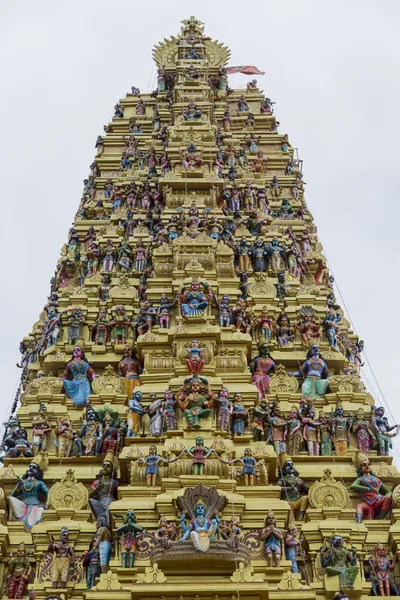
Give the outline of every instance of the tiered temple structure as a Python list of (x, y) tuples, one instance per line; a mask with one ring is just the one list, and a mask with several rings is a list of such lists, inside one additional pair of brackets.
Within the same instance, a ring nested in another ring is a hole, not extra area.
[(243, 91), (229, 88), (228, 47), (205, 36), (203, 24), (193, 17), (183, 22), (181, 34), (157, 45), (153, 53), (158, 69), (157, 90), (145, 95), (135, 86), (115, 107), (115, 115), (96, 142), (96, 153), (69, 238), (62, 249), (45, 308), (21, 346), (22, 390), (4, 430), (0, 476), (0, 577), (3, 597), (14, 598), (134, 599), (225, 600), (333, 599), (398, 594), (396, 558), (400, 541), (400, 477), (388, 453), (397, 430), (364, 387), (360, 377), (362, 346), (334, 297), (333, 282), (305, 198), (301, 164), (286, 135), (279, 133), (272, 103), (252, 80)]

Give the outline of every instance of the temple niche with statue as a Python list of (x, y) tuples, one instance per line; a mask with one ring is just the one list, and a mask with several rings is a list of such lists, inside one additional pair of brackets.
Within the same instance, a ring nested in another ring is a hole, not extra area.
[(250, 76), (246, 89), (231, 89), (227, 78), (231, 72), (260, 73), (256, 67), (228, 67), (229, 48), (205, 35), (204, 24), (192, 16), (182, 22), (181, 33), (156, 45), (153, 54), (158, 70), (156, 90), (143, 94), (136, 86), (114, 106), (114, 117), (95, 142), (96, 151), (74, 221), (51, 280), (47, 305), (21, 345), (21, 384), (4, 430), (0, 476), (0, 577), (2, 598), (94, 600), (105, 596), (114, 600), (229, 600), (240, 597), (247, 600), (337, 600), (399, 594), (400, 476), (390, 457), (391, 439), (399, 430), (366, 390), (361, 378), (363, 342), (357, 338), (335, 297), (333, 282), (304, 194), (302, 163), (286, 134), (279, 132), (273, 102)]

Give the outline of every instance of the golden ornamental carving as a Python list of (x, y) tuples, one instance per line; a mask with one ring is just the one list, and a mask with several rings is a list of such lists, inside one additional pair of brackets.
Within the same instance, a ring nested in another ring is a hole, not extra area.
[(285, 366), (283, 364), (279, 364), (276, 369), (274, 374), (271, 377), (269, 388), (270, 392), (274, 393), (278, 393), (283, 392), (293, 393), (297, 392), (299, 384), (295, 377), (290, 377), (287, 375)]
[(297, 295), (306, 295), (319, 296), (321, 291), (319, 287), (314, 285), (301, 285), (298, 289)]
[(317, 508), (321, 509), (334, 507), (337, 508), (346, 508), (350, 505), (350, 501), (347, 489), (342, 483), (335, 480), (332, 476), (330, 469), (326, 469), (323, 476), (320, 481), (314, 482), (310, 488), (308, 496), (310, 504), (313, 508)]
[[(349, 374), (350, 375), (334, 375), (329, 378), (329, 386), (332, 392), (342, 392), (349, 393), (358, 391), (360, 382), (359, 378), (357, 376)], [(330, 358), (327, 352), (324, 352), (324, 358)], [(333, 357), (334, 358), (338, 355), (335, 353)]]
[(230, 579), (233, 583), (241, 583), (252, 582), (254, 581), (254, 577), (251, 566), (247, 564), (246, 566), (244, 562), (240, 562)]
[(300, 573), (293, 573), (290, 571), (286, 571), (283, 575), (281, 580), (278, 585), (278, 590), (298, 590), (302, 589), (302, 585), (300, 580), (301, 576)]
[(72, 469), (68, 469), (65, 475), (60, 482), (55, 483), (51, 488), (49, 492), (49, 505), (56, 510), (63, 509), (67, 509), (82, 510), (87, 506), (89, 498), (88, 492), (85, 486), (77, 480)]
[(121, 378), (116, 375), (114, 368), (110, 364), (104, 369), (104, 374), (100, 376), (95, 378), (92, 383), (92, 387), (94, 392), (98, 395), (107, 394), (118, 394), (122, 393)]
[(382, 460), (378, 467), (374, 469), (375, 472), (377, 476), (382, 477), (389, 477), (393, 476), (394, 472), (390, 467), (390, 465), (389, 465), (383, 461)]
[(138, 583), (145, 583), (149, 584), (164, 583), (167, 581), (167, 577), (165, 575), (158, 566), (155, 562), (152, 566), (145, 567), (145, 572), (138, 581)]
[[(33, 380), (31, 384), (31, 394), (35, 396), (42, 395), (50, 395), (57, 394), (61, 393), (63, 382), (59, 378), (53, 377), (41, 377)], [(60, 356), (65, 357), (64, 353), (60, 353), (53, 356), (56, 361), (63, 360)]]
[(6, 495), (4, 489), (0, 487), (0, 509), (5, 509), (6, 507)]
[(392, 501), (396, 508), (399, 508), (400, 506), (400, 484), (399, 484), (393, 489), (392, 494)]
[(122, 586), (118, 579), (117, 575), (110, 570), (106, 573), (102, 573), (100, 576), (100, 579), (98, 583), (92, 590), (101, 590), (105, 591), (108, 590), (112, 591), (116, 591), (121, 590)]
[(8, 466), (1, 469), (0, 470), (0, 479), (11, 479), (15, 480), (19, 478), (18, 477), (14, 470), (13, 466), (10, 463)]
[(132, 285), (130, 283), (129, 277), (122, 275), (119, 280), (119, 284), (116, 286), (111, 288), (109, 294), (111, 299), (116, 298), (132, 298), (136, 299), (138, 297), (138, 293), (135, 287)]

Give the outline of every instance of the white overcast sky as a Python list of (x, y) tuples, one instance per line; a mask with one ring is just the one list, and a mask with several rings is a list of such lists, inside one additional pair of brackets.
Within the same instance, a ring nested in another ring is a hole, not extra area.
[[(94, 141), (112, 115), (112, 107), (134, 84), (146, 92), (155, 88), (155, 70), (150, 51), (155, 43), (180, 31), (180, 21), (193, 15), (206, 23), (206, 34), (227, 44), (232, 52), (230, 65), (255, 65), (266, 73), (258, 79), (261, 88), (274, 102), (281, 133), (287, 133), (303, 159), (307, 202), (314, 216), (330, 264), (358, 334), (365, 340), (367, 354), (396, 421), (400, 423), (399, 386), (400, 348), (398, 339), (399, 249), (399, 188), (398, 159), (400, 74), (400, 39), (398, 33), (400, 6), (399, 0), (301, 0), (237, 2), (165, 0), (140, 1), (126, 0), (3, 0), (0, 4), (0, 107), (1, 123), (0, 164), (3, 217), (1, 221), (2, 270), (1, 277), (1, 381), (0, 420), (7, 416), (20, 372), (14, 365), (19, 360), (18, 343), (37, 319), (49, 292), (49, 281), (80, 200), (82, 184), (94, 155)], [(239, 74), (229, 79), (232, 87), (243, 87), (248, 78)]]

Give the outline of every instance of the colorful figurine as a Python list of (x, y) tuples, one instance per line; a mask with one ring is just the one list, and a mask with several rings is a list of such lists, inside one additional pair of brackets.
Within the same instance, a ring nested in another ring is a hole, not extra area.
[(252, 376), (252, 383), (257, 387), (259, 400), (263, 399), (268, 392), (270, 380), (270, 375), (276, 370), (276, 365), (273, 359), (271, 358), (267, 344), (261, 344), (259, 347), (259, 355), (252, 360), (249, 366)]
[(134, 388), (140, 385), (140, 375), (142, 371), (142, 368), (136, 353), (131, 346), (125, 346), (124, 355), (118, 366), (118, 375), (123, 378), (122, 385), (128, 397), (131, 398), (133, 393)]
[(217, 429), (220, 431), (228, 432), (230, 429), (232, 415), (233, 409), (231, 401), (229, 399), (229, 393), (227, 387), (222, 387), (220, 390), (215, 402), (216, 406), (217, 425)]
[(137, 522), (136, 516), (133, 510), (129, 510), (126, 514), (123, 524), (115, 530), (117, 537), (121, 535), (120, 543), (121, 549), (121, 564), (122, 568), (134, 568), (135, 554), (138, 543), (137, 539), (137, 535), (141, 533), (143, 529)]
[(299, 511), (298, 519), (303, 521), (308, 504), (308, 494), (309, 486), (300, 477), (294, 466), (293, 462), (290, 456), (284, 452), (279, 455), (279, 461), (280, 467), (278, 483), (282, 488), (283, 494), (283, 498), (287, 500), (291, 508), (290, 521), (294, 521), (295, 511)]
[(279, 567), (282, 553), (282, 548), (284, 536), (283, 531), (276, 527), (277, 523), (275, 515), (271, 512), (266, 516), (265, 525), (263, 529), (258, 532), (258, 539), (264, 542), (264, 550), (266, 554), (268, 566), (271, 567)]
[(287, 532), (285, 539), (285, 559), (292, 562), (291, 573), (299, 573), (299, 569), (297, 560), (299, 547), (302, 542), (302, 537), (297, 538), (298, 534), (298, 530), (294, 522), (289, 524)]
[(196, 444), (189, 451), (188, 449), (188, 453), (193, 459), (192, 463), (193, 465), (193, 475), (203, 475), (205, 466), (205, 459), (213, 453), (213, 449), (210, 449), (204, 446), (204, 438), (197, 436), (196, 439)]
[(136, 437), (138, 434), (140, 426), (141, 416), (147, 413), (147, 409), (144, 408), (141, 403), (142, 397), (142, 391), (137, 390), (129, 401), (128, 403), (127, 422), (128, 424), (127, 437)]
[(194, 339), (191, 344), (187, 351), (186, 364), (190, 373), (200, 374), (204, 367), (204, 356), (198, 340)]
[(214, 401), (214, 395), (208, 387), (206, 393), (202, 393), (200, 382), (198, 378), (193, 377), (190, 387), (190, 391), (186, 395), (183, 386), (181, 389), (178, 401), (179, 406), (184, 415), (189, 429), (201, 429), (201, 424), (200, 419), (207, 418), (210, 414)]
[(19, 479), (11, 495), (8, 499), (11, 513), (17, 521), (23, 521), (25, 527), (28, 531), (42, 519), (42, 512), (47, 507), (48, 489), (43, 480), (43, 470), (48, 463), (48, 459), (46, 455), (42, 453), (38, 453), (21, 479)]
[(190, 537), (191, 540), (195, 549), (200, 552), (205, 552), (209, 549), (210, 543), (210, 539), (213, 539), (217, 531), (220, 521), (220, 520), (217, 514), (213, 519), (207, 518), (205, 506), (202, 499), (199, 499), (195, 507), (195, 516), (187, 525), (185, 522), (186, 514), (181, 514), (180, 519), (183, 536), (178, 542), (182, 542)]
[(75, 406), (81, 407), (88, 403), (88, 401), (91, 391), (91, 387), (88, 378), (95, 379), (96, 375), (88, 362), (82, 349), (78, 345), (74, 349), (72, 357), (66, 367), (63, 378), (65, 391), (68, 398), (72, 399)]
[[(378, 454), (382, 456), (389, 456), (389, 451), (392, 447), (391, 438), (396, 436), (399, 433), (400, 425), (389, 426), (387, 418), (384, 415), (386, 410), (382, 407), (378, 406), (379, 407), (372, 407), (373, 415), (371, 419), (371, 424), (373, 432), (374, 432), (378, 447)], [(389, 433), (394, 430), (394, 433)]]
[(317, 345), (313, 345), (307, 353), (307, 359), (298, 371), (294, 372), (289, 372), (288, 376), (304, 377), (304, 381), (302, 385), (302, 392), (305, 397), (315, 399), (326, 393), (329, 383), (328, 379), (330, 375), (328, 371), (327, 364), (323, 358)]
[(105, 456), (102, 464), (102, 468), (92, 485), (89, 491), (89, 505), (96, 519), (103, 518), (105, 527), (110, 531), (110, 506), (117, 498), (118, 483), (114, 467), (115, 458), (114, 453), (110, 451)]
[(360, 476), (351, 484), (350, 489), (361, 494), (362, 494), (362, 502), (357, 505), (356, 512), (356, 519), (358, 523), (362, 522), (363, 518), (367, 520), (376, 519), (384, 519), (391, 508), (392, 504), (392, 491), (377, 476), (372, 473), (370, 461), (367, 456), (359, 452), (357, 455), (357, 474)]
[(353, 546), (349, 551), (344, 546), (343, 538), (339, 535), (333, 535), (329, 541), (329, 547), (321, 546), (320, 555), (321, 566), (326, 569), (326, 573), (328, 577), (333, 576), (338, 576), (340, 587), (352, 589), (358, 572), (356, 550)]
[(389, 551), (387, 551), (382, 543), (377, 543), (374, 548), (368, 560), (371, 569), (372, 585), (374, 595), (387, 596), (393, 595), (398, 596), (399, 592), (398, 588), (395, 582), (393, 573), (395, 566), (395, 560), (392, 558), (388, 558)]
[(18, 546), (16, 557), (13, 557), (13, 553), (10, 553), (10, 559), (8, 565), (8, 571), (9, 575), (7, 587), (7, 594), (9, 599), (16, 599), (21, 600), (24, 598), (27, 588), (29, 580), (33, 570), (26, 552), (25, 545), (22, 541)]
[(75, 556), (73, 548), (69, 543), (69, 532), (67, 527), (62, 527), (60, 534), (60, 541), (55, 543), (53, 536), (50, 536), (51, 540), (48, 546), (48, 552), (53, 553), (53, 556), (51, 572), (52, 585), (53, 589), (62, 588), (60, 589), (65, 589), (67, 584), (70, 568), (75, 560)]

